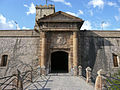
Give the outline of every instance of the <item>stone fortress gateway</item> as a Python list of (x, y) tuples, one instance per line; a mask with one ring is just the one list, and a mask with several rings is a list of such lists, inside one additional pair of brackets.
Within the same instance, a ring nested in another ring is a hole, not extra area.
[[(83, 22), (83, 20), (79, 18), (75, 17), (60, 11), (55, 13), (55, 7), (52, 5), (48, 5), (50, 6), (37, 6), (36, 9), (36, 22), (35, 29), (39, 28), (40, 30), (40, 36), (41, 41), (40, 43), (41, 47), (40, 58), (41, 59), (40, 62), (41, 69), (45, 70), (44, 69), (46, 68), (50, 72), (70, 72), (70, 70), (73, 66), (76, 69), (75, 72), (76, 70), (75, 74), (77, 74), (78, 55), (78, 44), (77, 31), (79, 31), (81, 26), (82, 26)], [(49, 10), (50, 8), (50, 12)]]
[(99, 69), (104, 69), (107, 73), (111, 72), (112, 73), (117, 71), (120, 67), (120, 31), (100, 31), (84, 30), (80, 30), (80, 29), (84, 22), (83, 20), (77, 17), (68, 14), (61, 11), (55, 12), (55, 6), (53, 5), (43, 5), (45, 6), (40, 5), (36, 7), (36, 12), (35, 25), (34, 30), (4, 30), (0, 31), (0, 53), (1, 57), (0, 62), (1, 67), (0, 68), (1, 75), (2, 77), (5, 73), (7, 74), (14, 73), (14, 70), (24, 63), (25, 64), (30, 65), (33, 67), (40, 66), (42, 75), (43, 74), (54, 73), (69, 73), (71, 72), (71, 68), (74, 68), (74, 75), (77, 75), (78, 71), (78, 66), (82, 66), (82, 72), (84, 76), (85, 74), (85, 68), (89, 66), (90, 67), (92, 68), (92, 73), (96, 73)]

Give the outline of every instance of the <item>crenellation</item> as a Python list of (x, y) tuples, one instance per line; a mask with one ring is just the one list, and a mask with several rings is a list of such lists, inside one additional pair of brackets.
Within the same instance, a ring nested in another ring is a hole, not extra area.
[(49, 4), (51, 5), (38, 5), (40, 6), (36, 5), (36, 9), (40, 9), (41, 7), (41, 9), (45, 8), (49, 9), (50, 8), (54, 8), (55, 10), (55, 5)]

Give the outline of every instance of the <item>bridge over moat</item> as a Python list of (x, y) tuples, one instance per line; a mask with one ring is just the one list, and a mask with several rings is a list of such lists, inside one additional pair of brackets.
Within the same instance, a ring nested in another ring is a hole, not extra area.
[(24, 89), (27, 90), (94, 90), (94, 86), (87, 83), (86, 82), (85, 80), (79, 77), (68, 75), (70, 74), (62, 73), (58, 73), (54, 74), (50, 74), (47, 76), (45, 77), (47, 78), (42, 77), (46, 80), (43, 80), (40, 78), (37, 79), (36, 82), (35, 82), (31, 84), (29, 84), (27, 88)]
[[(25, 72), (21, 72), (18, 70), (17, 69), (17, 73), (10, 76), (7, 76), (0, 78), (0, 90), (108, 90), (112, 88), (117, 88), (115, 87), (120, 88), (118, 83), (111, 83), (114, 79), (115, 80), (118, 82), (120, 81), (120, 79), (118, 78), (113, 77), (109, 76), (106, 74), (104, 72), (101, 68), (97, 73), (98, 74), (95, 81), (95, 86), (92, 79), (91, 68), (89, 67), (86, 68), (86, 78), (81, 75), (81, 71), (79, 70), (79, 75), (77, 76), (73, 76), (73, 73), (51, 73), (46, 76), (46, 75), (40, 73), (40, 69), (39, 67), (36, 69), (29, 70)], [(79, 69), (82, 69), (80, 67), (79, 65)], [(114, 89), (116, 90), (118, 89)]]

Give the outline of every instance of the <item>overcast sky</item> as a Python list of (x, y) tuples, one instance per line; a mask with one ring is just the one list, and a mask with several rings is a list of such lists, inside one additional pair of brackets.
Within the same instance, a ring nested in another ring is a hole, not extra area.
[[(85, 20), (85, 22), (82, 28), (82, 29), (93, 30), (102, 30), (103, 27), (103, 30), (120, 30), (120, 0), (52, 0), (50, 1), (48, 0), (48, 4), (54, 4), (56, 9), (56, 13), (58, 11), (62, 11), (73, 15), (78, 17), (84, 20)], [(0, 30), (9, 29), (16, 29), (16, 22), (18, 25), (18, 29), (33, 29), (35, 24), (35, 6), (38, 5), (44, 5), (46, 1), (47, 0), (0, 0)]]

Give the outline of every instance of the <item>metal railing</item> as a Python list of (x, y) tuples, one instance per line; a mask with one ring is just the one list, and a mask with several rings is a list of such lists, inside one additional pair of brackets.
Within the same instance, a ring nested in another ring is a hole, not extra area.
[[(10, 88), (8, 89), (22, 90), (23, 90), (23, 84), (24, 86), (28, 84), (28, 83), (32, 83), (34, 81), (32, 80), (36, 78), (35, 77), (38, 76), (40, 76), (41, 78), (41, 76), (39, 72), (40, 72), (40, 68), (35, 69), (29, 70), (28, 70), (24, 72), (21, 73), (20, 70), (17, 69), (17, 73), (10, 76), (7, 76), (0, 78), (0, 90), (4, 90)], [(36, 75), (36, 76), (33, 76), (35, 75)]]
[(80, 76), (81, 74), (81, 70), (83, 72), (84, 70), (84, 74), (86, 74), (85, 78), (86, 76), (86, 81), (87, 83), (91, 83), (91, 81), (96, 84), (95, 85), (96, 90), (98, 90), (98, 88), (101, 90), (120, 90), (120, 71), (119, 74), (115, 74), (113, 75), (106, 73), (105, 72), (105, 71), (101, 69), (96, 72), (96, 73), (91, 71), (93, 70), (89, 67), (88, 66), (85, 70), (85, 68), (81, 68), (81, 66), (80, 66), (78, 74), (80, 71)]
[(114, 77), (110, 75), (111, 76), (103, 75), (105, 79), (103, 80), (105, 80), (104, 85), (108, 90), (120, 90), (120, 76), (118, 77)]

